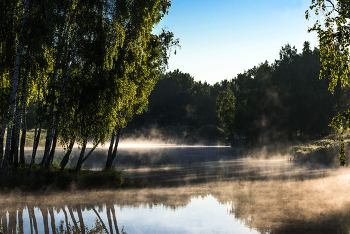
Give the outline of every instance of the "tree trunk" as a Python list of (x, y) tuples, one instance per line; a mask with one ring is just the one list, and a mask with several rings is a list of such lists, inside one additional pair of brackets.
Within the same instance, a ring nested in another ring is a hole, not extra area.
[(28, 206), (28, 210), (29, 218), (30, 228), (31, 234), (33, 234), (33, 225), (30, 212), (30, 208)]
[[(14, 137), (11, 139), (10, 152), (8, 160), (8, 164), (13, 165), (14, 157), (13, 158), (14, 154), (14, 145), (15, 145), (14, 141), (15, 137)], [(13, 125), (12, 130), (12, 135), (14, 135), (16, 127), (16, 125)]]
[[(39, 173), (40, 175), (43, 171), (43, 170), (47, 168), (47, 164), (49, 163), (49, 155), (51, 148), (51, 146), (54, 134), (54, 130), (52, 124), (52, 120), (48, 127), (47, 132), (45, 146), (44, 155), (42, 160), (42, 164), (40, 168)], [(53, 119), (53, 114), (51, 115), (50, 113), (50, 118), (52, 117)]]
[(112, 154), (114, 144), (115, 140), (115, 135), (113, 131), (111, 138), (110, 144), (108, 152), (107, 161), (108, 159), (109, 158), (110, 158)]
[(35, 150), (37, 151), (38, 146), (40, 141), (40, 139), (42, 128), (41, 123), (40, 123), (38, 132), (36, 138)]
[(13, 128), (14, 133), (12, 137), (13, 140), (11, 144), (12, 144), (13, 142), (13, 149), (11, 145), (11, 151), (14, 150), (11, 153), (13, 157), (13, 164), (15, 169), (18, 168), (19, 163), (18, 158), (19, 139), (20, 134), (21, 116), (21, 109), (18, 102), (19, 102), (19, 99), (17, 99), (16, 110), (15, 117), (16, 115), (15, 122), (15, 128)]
[(39, 207), (40, 210), (42, 214), (43, 219), (44, 229), (45, 234), (49, 234), (48, 218), (48, 211), (46, 206), (44, 207)]
[(20, 146), (20, 164), (24, 165), (25, 163), (24, 147), (25, 147), (26, 132), (27, 128), (26, 123), (26, 110), (27, 100), (27, 96), (28, 88), (27, 90), (28, 84), (28, 77), (27, 75), (25, 81), (24, 86), (24, 91), (22, 101), (22, 109), (21, 107), (22, 119), (21, 128), (22, 132)]
[(8, 223), (7, 216), (7, 211), (4, 209), (3, 208), (0, 212), (1, 216), (2, 226), (2, 232), (4, 233), (8, 233), (7, 226), (7, 221)]
[[(79, 158), (75, 171), (77, 172), (80, 171), (83, 164), (93, 152), (97, 147), (99, 143), (100, 142), (96, 143), (86, 156), (84, 157), (85, 152), (86, 148), (86, 144), (88, 143), (84, 143), (84, 145), (80, 155)], [(84, 152), (83, 150), (84, 148)]]
[(117, 153), (117, 149), (119, 144), (119, 142), (122, 132), (122, 128), (118, 128), (118, 131), (115, 145), (112, 155), (112, 162), (115, 158)]
[(51, 232), (52, 234), (56, 234), (55, 218), (54, 215), (53, 207), (51, 205), (48, 209), (50, 215), (51, 225)]
[(25, 164), (25, 157), (24, 152), (26, 136), (26, 129), (27, 131), (26, 123), (26, 115), (25, 110), (26, 112), (25, 104), (24, 107), (22, 121), (22, 130), (20, 146), (20, 164), (23, 165)]
[(115, 143), (115, 145), (112, 153), (109, 157), (109, 154), (106, 162), (105, 170), (110, 170), (112, 166), (112, 165), (117, 153), (117, 150), (119, 142), (120, 137), (122, 132), (122, 128), (117, 127), (117, 133)]
[(24, 233), (23, 224), (23, 208), (25, 208), (20, 206), (20, 208), (18, 210), (18, 230), (19, 234), (23, 234)]
[(85, 152), (87, 141), (88, 140), (84, 140), (80, 155), (75, 169), (76, 172), (80, 171), (82, 164), (83, 159)]
[(37, 134), (39, 137), (40, 133), (40, 130), (38, 134), (37, 132), (37, 121), (35, 127), (34, 139), (33, 146), (32, 155), (30, 163), (27, 174), (28, 178), (31, 175), (33, 166), (35, 162), (35, 160), (37, 148), (38, 142), (37, 144), (38, 139)]
[[(32, 155), (29, 168), (28, 167), (27, 177), (30, 177), (32, 172), (32, 170), (35, 160), (36, 153), (38, 145), (39, 139), (40, 139), (41, 127), (41, 122), (40, 125), (39, 131), (37, 134), (37, 126), (39, 121), (38, 114), (36, 114), (36, 118), (35, 129), (34, 137), (33, 148)], [(39, 110), (40, 102), (40, 82), (41, 74), (39, 77), (38, 86), (39, 86), (37, 99), (38, 103), (38, 108)]]
[(3, 150), (4, 144), (3, 146), (4, 137), (6, 126), (6, 111), (3, 115), (2, 120), (1, 130), (0, 139), (0, 169), (2, 168), (3, 154)]
[(117, 224), (116, 216), (115, 211), (115, 209), (113, 205), (112, 204), (111, 208), (113, 220), (115, 228), (117, 234), (120, 234)]
[(67, 164), (69, 160), (69, 157), (71, 153), (75, 142), (75, 137), (74, 140), (71, 141), (68, 147), (67, 151), (62, 160), (60, 164), (61, 168), (60, 171), (62, 172)]
[(77, 212), (80, 225), (81, 231), (82, 234), (85, 234), (85, 225), (83, 219), (82, 212), (82, 208), (81, 204), (78, 208), (77, 206)]
[(2, 170), (2, 174), (3, 176), (7, 174), (8, 165), (8, 161), (10, 152), (10, 148), (12, 135), (12, 127), (14, 119), (14, 112), (16, 101), (17, 93), (18, 77), (20, 65), (20, 59), (22, 51), (22, 35), (24, 26), (29, 8), (29, 4), (30, 0), (27, 0), (26, 2), (24, 14), (22, 20), (22, 22), (19, 36), (19, 40), (17, 46), (16, 59), (15, 57), (14, 75), (11, 84), (11, 93), (10, 95), (11, 99), (10, 103), (9, 120), (6, 143), (5, 156), (3, 162)]
[(72, 207), (70, 206), (71, 207), (67, 207), (71, 217), (73, 223), (76, 231), (77, 229), (78, 231), (78, 225), (76, 219), (75, 219)]
[(65, 218), (66, 227), (67, 231), (67, 234), (70, 234), (70, 228), (69, 224), (70, 226), (68, 219), (68, 215), (66, 211), (64, 206), (61, 207), (61, 208), (64, 214)]
[[(57, 133), (54, 130), (55, 121), (54, 110), (55, 105), (54, 103), (55, 97), (51, 104), (50, 109), (49, 117), (50, 121), (47, 131), (47, 135), (46, 139), (45, 148), (44, 154), (41, 167), (39, 173), (41, 174), (43, 170), (49, 167), (50, 156), (51, 146), (53, 138), (53, 135)], [(64, 49), (64, 42), (68, 35), (69, 29), (70, 31), (70, 26), (72, 21), (71, 20), (68, 22), (68, 26), (60, 42), (60, 48), (58, 49), (58, 53), (56, 61), (55, 66), (52, 84), (53, 84), (53, 87), (55, 86), (62, 55), (63, 51), (60, 51)], [(64, 90), (65, 84), (59, 98), (59, 103), (60, 103), (64, 93)], [(50, 91), (54, 97), (55, 93), (54, 88)], [(72, 14), (72, 19), (73, 19), (75, 15), (76, 9), (75, 9)], [(69, 77), (69, 74), (68, 74), (66, 79), (70, 78)], [(56, 107), (60, 109), (60, 106)], [(58, 110), (55, 111), (58, 113)], [(59, 117), (56, 116), (56, 118), (59, 118)], [(55, 120), (58, 121), (57, 119)]]
[(104, 228), (105, 232), (108, 233), (108, 230), (105, 225), (101, 217), (97, 211), (93, 206), (92, 208), (93, 210), (101, 223), (103, 228)]
[(18, 211), (9, 209), (8, 212), (9, 213), (8, 216), (9, 216), (8, 227), (9, 233), (16, 233), (16, 226), (17, 212)]
[[(15, 123), (16, 127), (15, 132), (15, 138), (14, 153), (13, 151), (14, 159), (14, 168), (18, 168), (19, 163), (18, 156), (18, 152), (20, 140), (20, 133), (22, 124), (21, 122), (23, 113), (23, 109), (26, 104), (26, 95), (27, 89), (26, 91), (27, 82), (29, 74), (29, 66), (27, 66), (26, 71), (25, 78), (23, 81), (23, 87), (22, 96), (22, 100), (20, 105), (18, 104), (19, 100), (19, 98), (17, 99), (16, 110), (16, 118)], [(31, 57), (29, 57), (29, 62), (30, 64)], [(23, 153), (23, 161), (24, 159), (24, 151)]]
[(49, 162), (47, 166), (47, 168), (49, 168), (53, 161), (54, 155), (55, 154), (55, 150), (57, 142), (58, 133), (58, 129), (56, 127), (55, 132), (52, 145), (49, 157)]
[(110, 231), (110, 234), (111, 234), (115, 233), (113, 231), (113, 221), (111, 215), (111, 206), (110, 204), (106, 204), (106, 209), (108, 222)]
[[(56, 146), (58, 134), (58, 121), (60, 114), (60, 113), (62, 110), (62, 105), (63, 99), (65, 92), (65, 88), (70, 76), (71, 69), (73, 65), (71, 65), (67, 75), (61, 91), (57, 108), (56, 112), (57, 114), (56, 118), (56, 122), (54, 131), (55, 131), (53, 139), (53, 142), (49, 156), (49, 162), (46, 166), (46, 168), (49, 168), (51, 164), (52, 164)], [(44, 163), (45, 158), (44, 156), (42, 164), (43, 163)], [(68, 155), (69, 158), (69, 155), (71, 151), (70, 151)], [(45, 151), (46, 153), (46, 150)]]
[(34, 210), (34, 207), (32, 206), (28, 206), (28, 211), (31, 222), (32, 221), (34, 228), (35, 233), (38, 234), (38, 230), (36, 218)]
[[(53, 98), (53, 100), (51, 102), (49, 116), (49, 120), (50, 122), (48, 123), (46, 139), (45, 146), (44, 155), (42, 160), (42, 164), (40, 169), (39, 172), (41, 174), (43, 170), (47, 168), (49, 161), (49, 155), (51, 150), (51, 146), (54, 135), (54, 103), (55, 98)], [(58, 66), (60, 62), (60, 58), (61, 56), (59, 53), (55, 66), (54, 75), (52, 83), (52, 86), (55, 86), (56, 82), (57, 74), (58, 70)], [(53, 96), (54, 96), (54, 87), (52, 87), (51, 91), (50, 91)]]
[(96, 143), (86, 156), (83, 158), (82, 163), (83, 164), (93, 152), (97, 147), (99, 143), (100, 142)]

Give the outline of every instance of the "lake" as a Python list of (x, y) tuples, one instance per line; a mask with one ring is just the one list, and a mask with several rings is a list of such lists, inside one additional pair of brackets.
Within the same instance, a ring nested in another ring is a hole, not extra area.
[[(150, 188), (140, 189), (129, 189), (114, 191), (75, 191), (73, 186), (71, 191), (57, 194), (50, 193), (42, 195), (25, 194), (15, 190), (8, 194), (0, 196), (0, 212), (1, 222), (4, 233), (211, 233), (350, 233), (350, 174), (347, 169), (326, 168), (319, 165), (298, 165), (281, 156), (268, 158), (240, 158), (235, 156), (235, 151), (229, 147), (196, 147), (161, 145), (151, 147), (138, 145), (139, 147), (124, 146), (120, 148), (115, 165), (130, 177), (138, 177), (148, 181), (152, 184)], [(99, 149), (86, 167), (97, 169), (103, 167), (104, 149)]]

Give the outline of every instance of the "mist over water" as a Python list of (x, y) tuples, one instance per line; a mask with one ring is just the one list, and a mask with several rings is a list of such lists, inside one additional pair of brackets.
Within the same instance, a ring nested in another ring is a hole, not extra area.
[[(55, 224), (58, 228), (61, 221), (66, 230), (68, 222), (74, 227), (73, 219), (69, 215), (70, 206), (79, 228), (79, 211), (88, 231), (101, 229), (103, 233), (111, 233), (110, 226), (116, 232), (114, 218), (119, 232), (134, 233), (202, 233), (203, 230), (211, 233), (350, 233), (350, 174), (347, 167), (327, 166), (316, 163), (301, 164), (290, 159), (294, 156), (262, 149), (245, 152), (235, 148), (219, 146), (214, 147), (201, 145), (193, 146), (157, 142), (149, 143), (120, 142), (114, 166), (122, 171), (126, 177), (140, 178), (151, 183), (151, 187), (144, 189), (130, 189), (114, 191), (89, 191), (79, 192), (74, 190), (60, 194), (39, 197), (14, 191), (10, 196), (0, 196), (0, 208), (7, 211), (8, 226), (10, 223), (10, 210), (23, 210), (23, 217), (29, 214), (29, 207), (37, 210), (38, 220), (44, 220), (39, 211), (53, 209)], [(86, 163), (85, 168), (98, 169), (103, 168), (107, 153), (108, 147), (99, 147)], [(78, 149), (74, 149), (75, 155), (78, 155)], [(68, 216), (64, 218), (64, 209)], [(74, 165), (74, 157), (70, 163)], [(99, 213), (99, 219), (94, 209)], [(51, 214), (46, 217), (51, 220)]]

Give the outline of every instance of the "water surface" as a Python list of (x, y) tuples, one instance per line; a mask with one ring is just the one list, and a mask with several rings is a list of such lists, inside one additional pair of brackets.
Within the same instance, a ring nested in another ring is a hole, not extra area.
[[(17, 190), (8, 195), (1, 195), (0, 202), (1, 221), (5, 234), (16, 229), (20, 233), (196, 233), (350, 233), (350, 174), (347, 169), (328, 168), (318, 165), (297, 165), (283, 157), (249, 159), (236, 157), (233, 149), (222, 147), (158, 147), (121, 147), (115, 164), (126, 176), (141, 178), (150, 182), (152, 186), (146, 189), (132, 189), (113, 191), (74, 191), (74, 185), (72, 191), (58, 194), (50, 193), (44, 195), (22, 194)], [(95, 168), (102, 168), (106, 149), (99, 149), (86, 167)]]

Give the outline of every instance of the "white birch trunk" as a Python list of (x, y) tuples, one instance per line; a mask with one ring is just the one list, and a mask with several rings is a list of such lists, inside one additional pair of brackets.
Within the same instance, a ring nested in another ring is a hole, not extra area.
[(14, 168), (17, 168), (18, 166), (18, 153), (19, 141), (20, 129), (21, 113), (21, 109), (19, 105), (19, 99), (17, 99), (16, 109), (15, 114), (15, 128), (13, 129), (14, 133), (14, 134), (12, 137), (12, 143), (14, 143), (13, 148), (11, 145), (13, 152), (11, 152), (13, 158), (13, 162)]
[[(28, 84), (28, 80), (29, 72), (28, 72), (25, 78), (24, 83), (24, 88), (22, 96), (21, 107), (21, 123), (20, 127), (22, 131), (20, 146), (20, 164), (25, 164), (24, 152), (26, 133), (27, 128), (26, 123), (26, 108), (27, 102)], [(30, 59), (31, 61), (31, 57), (30, 55)], [(28, 68), (27, 68), (28, 70), (30, 69)]]
[(26, 123), (26, 103), (22, 103), (22, 117), (21, 130), (22, 130), (20, 146), (20, 164), (25, 164), (24, 148), (25, 146), (26, 132), (27, 128)]
[(80, 171), (82, 165), (82, 161), (85, 153), (86, 148), (87, 140), (84, 140), (80, 155), (75, 169), (76, 173), (78, 171)]
[[(35, 160), (36, 152), (38, 143), (37, 141), (37, 126), (39, 121), (38, 116), (38, 114), (36, 114), (36, 119), (35, 128), (34, 139), (33, 146), (32, 155), (29, 168), (27, 173), (27, 177), (30, 177), (32, 172), (32, 170)], [(40, 85), (41, 71), (40, 74), (38, 84), (38, 94), (37, 98), (38, 104), (38, 110), (40, 106)], [(41, 131), (41, 127), (40, 125), (40, 129)], [(39, 133), (38, 135), (40, 135), (40, 131)]]
[[(54, 106), (55, 108), (54, 101), (51, 103), (50, 110), (50, 117), (49, 115), (50, 122), (47, 130), (47, 134), (45, 146), (44, 157), (43, 155), (42, 165), (40, 169), (40, 174), (41, 174), (43, 170), (49, 167), (50, 157), (50, 153), (51, 149), (52, 141), (54, 137), (55, 131), (57, 128), (53, 126), (56, 125), (54, 119)], [(59, 64), (60, 66), (62, 53), (58, 49), (58, 54), (55, 66), (54, 74), (53, 79), (53, 86), (55, 86), (58, 72)], [(68, 35), (70, 28), (70, 26), (75, 15), (75, 9), (72, 14), (71, 20), (69, 20), (68, 26), (61, 41), (62, 49), (63, 51), (63, 41), (65, 41)], [(63, 98), (62, 97), (62, 93), (64, 93), (64, 86), (62, 91), (59, 99)], [(54, 94), (54, 90), (50, 91)], [(70, 74), (71, 67), (69, 71)], [(67, 79), (69, 76), (69, 74), (68, 75)]]
[(2, 120), (1, 130), (0, 139), (0, 169), (2, 168), (3, 154), (3, 150), (4, 144), (3, 146), (4, 137), (6, 126), (6, 111), (3, 115)]
[(18, 82), (18, 78), (20, 63), (20, 59), (22, 51), (22, 43), (21, 38), (24, 26), (29, 8), (29, 4), (30, 0), (26, 1), (25, 9), (23, 17), (20, 31), (20, 35), (17, 47), (16, 55), (15, 59), (14, 74), (11, 84), (11, 91), (10, 95), (11, 99), (10, 104), (11, 105), (9, 113), (9, 121), (7, 133), (6, 144), (5, 156), (3, 162), (2, 171), (2, 175), (6, 175), (7, 173), (8, 161), (10, 152), (10, 148), (12, 135), (12, 128), (14, 117), (14, 111), (16, 102), (17, 90)]
[(60, 171), (63, 171), (69, 160), (69, 157), (71, 153), (75, 142), (75, 137), (74, 140), (71, 141), (68, 147), (67, 152), (63, 158), (60, 164), (61, 168)]

